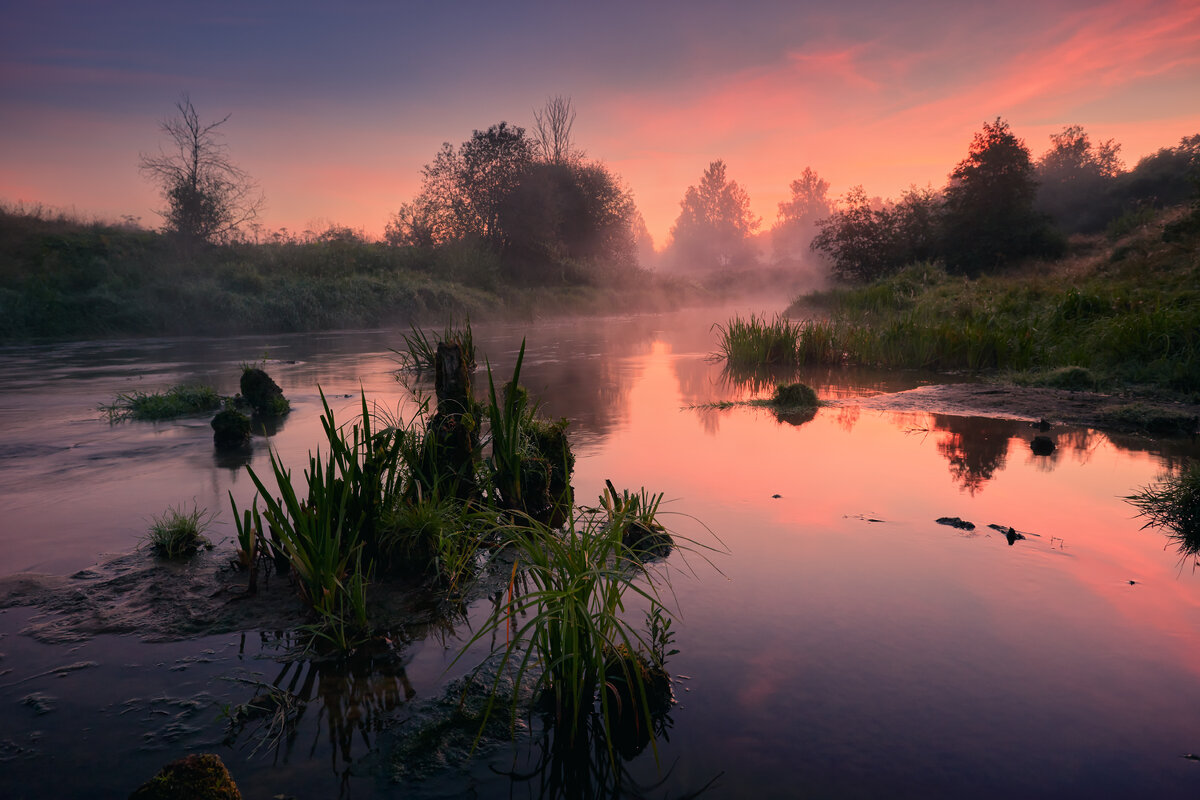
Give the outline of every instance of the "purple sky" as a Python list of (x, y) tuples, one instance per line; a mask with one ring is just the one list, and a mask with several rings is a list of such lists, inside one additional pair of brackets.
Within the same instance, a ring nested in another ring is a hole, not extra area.
[(47, 204), (113, 220), (128, 214), (157, 225), (158, 191), (137, 173), (138, 154), (159, 148), (158, 124), (185, 90), (204, 120), (233, 115), (223, 129), (232, 159), (259, 181), (268, 202), (261, 223), (298, 231), (337, 222), (378, 235), (391, 214), (419, 188), (419, 171), (444, 141), (459, 142), (500, 119), (527, 126), (549, 95), (570, 95), (577, 109), (575, 143), (625, 178), (660, 246), (679, 211), (679, 199), (713, 159), (723, 158), (768, 228), (792, 181), (809, 165), (832, 183), (835, 196), (860, 183), (872, 194), (894, 196), (912, 184), (941, 186), (983, 122), (1001, 115), (1039, 156), (1063, 125), (1082, 124), (1095, 140), (1117, 139), (1127, 163), (1200, 130), (1200, 3), (1194, 2), (797, 2), (582, 3), (294, 2), (0, 2), (0, 201)]

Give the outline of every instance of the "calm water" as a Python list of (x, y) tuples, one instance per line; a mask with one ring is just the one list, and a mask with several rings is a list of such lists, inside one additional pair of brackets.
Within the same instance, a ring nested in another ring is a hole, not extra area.
[[(1194, 444), (1116, 438), (1083, 429), (1055, 428), (1058, 448), (1051, 458), (1032, 455), (1024, 423), (928, 414), (898, 415), (857, 409), (853, 397), (917, 384), (921, 377), (833, 371), (800, 375), (836, 405), (797, 425), (757, 409), (695, 410), (689, 405), (748, 396), (754, 388), (727, 382), (707, 356), (726, 311), (475, 329), (483, 350), (501, 376), (510, 372), (523, 335), (529, 338), (523, 379), (553, 417), (568, 416), (578, 457), (574, 483), (581, 502), (597, 497), (605, 481), (667, 493), (677, 529), (704, 540), (700, 519), (729, 550), (686, 573), (676, 553), (669, 562), (679, 609), (676, 704), (656, 762), (649, 751), (622, 765), (630, 796), (781, 797), (1200, 797), (1200, 744), (1200, 577), (1120, 500), (1198, 450)], [(38, 612), (18, 607), (0, 614), (0, 797), (124, 796), (167, 761), (193, 751), (219, 752), (248, 798), (537, 796), (553, 785), (554, 767), (536, 773), (536, 753), (510, 749), (487, 751), (463, 766), (395, 768), (402, 732), (465, 668), (447, 671), (459, 634), (405, 646), (402, 665), (334, 679), (313, 665), (279, 662), (276, 634), (253, 631), (164, 644), (108, 634), (70, 645), (50, 645), (21, 633)], [(318, 384), (344, 420), (353, 415), (359, 389), (398, 414), (412, 411), (393, 375), (397, 332), (227, 339), (93, 343), (0, 350), (0, 571), (69, 574), (136, 547), (151, 515), (183, 502), (222, 511), (213, 539), (232, 536), (227, 491), (245, 505), (253, 491), (242, 465), (214, 457), (207, 419), (108, 426), (95, 410), (118, 393), (198, 380), (234, 394), (240, 363), (263, 359), (294, 408), (270, 442), (295, 470), (320, 438)], [(310, 701), (291, 742), (258, 747), (251, 731), (228, 742), (221, 709), (254, 696), (249, 679), (289, 686)], [(953, 515), (976, 523), (972, 535), (934, 523)], [(988, 524), (1012, 526), (1028, 535), (1012, 546)], [(250, 465), (266, 468), (266, 442), (258, 439)], [(589, 795), (577, 785), (563, 796)]]

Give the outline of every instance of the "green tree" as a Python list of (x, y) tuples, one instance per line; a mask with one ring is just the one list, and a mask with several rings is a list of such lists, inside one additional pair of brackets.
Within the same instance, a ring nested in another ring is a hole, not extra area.
[(818, 234), (812, 239), (811, 248), (824, 254), (830, 261), (833, 275), (844, 282), (867, 282), (890, 274), (914, 262), (937, 259), (940, 254), (939, 224), (940, 198), (932, 189), (910, 188), (899, 201), (882, 203), (868, 199), (862, 186), (853, 188), (829, 217), (818, 222)]
[(723, 159), (711, 163), (697, 186), (689, 186), (681, 203), (681, 212), (671, 230), (673, 259), (678, 266), (685, 268), (723, 268), (744, 264), (754, 259), (754, 248), (750, 238), (762, 221), (750, 212), (748, 193), (734, 181), (728, 179)]
[(501, 122), (482, 131), (476, 129), (469, 139), (456, 148), (447, 141), (431, 162), (422, 168), (422, 188), (413, 200), (403, 205), (387, 226), (385, 237), (392, 244), (431, 246), (453, 241), (475, 239), (486, 243), (498, 251), (505, 245), (505, 234), (499, 223), (501, 208), (533, 163), (533, 144), (526, 136), (523, 128)]
[(995, 268), (1010, 260), (1032, 255), (1053, 255), (1061, 252), (1063, 244), (1049, 227), (1045, 217), (1034, 209), (1037, 184), (1030, 153), (1024, 142), (1013, 134), (1006, 122), (997, 117), (993, 123), (985, 123), (981, 131), (975, 134), (967, 156), (953, 171), (944, 193), (943, 234), (943, 252), (948, 270), (975, 273)]
[(255, 220), (265, 201), (250, 176), (230, 160), (219, 129), (231, 116), (206, 124), (201, 121), (188, 96), (184, 94), (176, 104), (177, 115), (162, 122), (161, 127), (171, 144), (156, 155), (140, 154), (139, 169), (149, 179), (160, 185), (167, 208), (160, 212), (166, 231), (191, 242), (210, 242), (226, 240), (237, 235), (241, 226)]
[(828, 197), (829, 182), (820, 178), (814, 170), (807, 166), (800, 177), (790, 183), (791, 197), (787, 200), (779, 203), (777, 220), (771, 230), (772, 245), (776, 259), (785, 258), (802, 258), (818, 231), (817, 223), (831, 214), (833, 206)]
[(1103, 228), (1120, 210), (1112, 190), (1115, 180), (1124, 168), (1119, 156), (1120, 146), (1111, 139), (1094, 146), (1081, 125), (1066, 126), (1062, 132), (1050, 135), (1051, 147), (1039, 160), (1036, 166), (1038, 183), (1036, 209), (1049, 215), (1065, 230), (1073, 232), (1091, 232)]

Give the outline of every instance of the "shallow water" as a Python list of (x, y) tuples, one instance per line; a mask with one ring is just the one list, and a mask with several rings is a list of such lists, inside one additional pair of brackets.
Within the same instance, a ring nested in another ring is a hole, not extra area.
[[(921, 413), (899, 415), (857, 409), (854, 396), (918, 385), (930, 376), (825, 370), (801, 375), (825, 398), (843, 401), (793, 425), (755, 408), (695, 409), (694, 404), (750, 396), (757, 386), (728, 381), (707, 357), (726, 311), (475, 328), (477, 340), (500, 376), (510, 372), (523, 336), (529, 338), (523, 380), (552, 417), (567, 416), (578, 457), (574, 482), (579, 501), (591, 501), (609, 477), (618, 486), (665, 492), (682, 532), (714, 544), (699, 519), (729, 551), (704, 560), (668, 559), (678, 606), (675, 706), (656, 761), (649, 751), (622, 765), (632, 795), (904, 797), (1195, 797), (1200, 788), (1200, 733), (1200, 578), (1121, 499), (1200, 450), (1190, 442), (1158, 442), (1060, 426), (1051, 431), (1059, 447), (1051, 457), (1034, 456), (1026, 423)], [(38, 612), (16, 607), (0, 615), (0, 797), (123, 796), (172, 758), (200, 750), (220, 753), (248, 797), (529, 796), (555, 792), (555, 767), (519, 780), (504, 773), (535, 770), (537, 750), (487, 749), (466, 763), (397, 766), (406, 733), (466, 666), (447, 671), (463, 626), (441, 639), (403, 643), (398, 666), (336, 678), (309, 664), (281, 662), (279, 635), (256, 630), (162, 644), (111, 634), (55, 646), (22, 634)], [(354, 416), (359, 390), (399, 416), (413, 413), (393, 375), (399, 333), (378, 331), (319, 335), (92, 343), (0, 349), (0, 496), (4, 496), (0, 571), (69, 574), (136, 547), (151, 515), (181, 503), (222, 511), (212, 534), (227, 551), (232, 530), (227, 491), (243, 506), (253, 493), (242, 464), (214, 456), (207, 419), (108, 426), (95, 409), (118, 393), (198, 380), (233, 394), (241, 363), (263, 359), (294, 407), (269, 442), (294, 469), (320, 439), (318, 384), (342, 420)], [(290, 686), (308, 701), (291, 740), (264, 744), (249, 728), (230, 741), (221, 714), (261, 690), (253, 681)], [(933, 522), (954, 515), (977, 525), (968, 533)], [(267, 440), (256, 438), (250, 464), (265, 469)], [(1012, 544), (988, 524), (1014, 527), (1027, 537)], [(603, 795), (573, 785), (562, 796)], [(470, 610), (475, 622), (487, 613), (486, 602)]]

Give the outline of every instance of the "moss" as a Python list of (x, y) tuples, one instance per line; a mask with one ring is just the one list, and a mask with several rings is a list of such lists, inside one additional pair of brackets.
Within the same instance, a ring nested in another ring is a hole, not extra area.
[(218, 413), (210, 423), (214, 431), (214, 443), (218, 448), (227, 449), (233, 449), (245, 445), (251, 439), (251, 422), (249, 417), (234, 409), (228, 408)]
[(256, 414), (267, 417), (276, 417), (284, 415), (291, 409), (281, 389), (263, 369), (254, 367), (246, 367), (243, 372), (240, 382), (241, 393), (245, 402), (249, 404)]
[(136, 790), (130, 796), (130, 800), (241, 800), (242, 796), (232, 777), (218, 755), (212, 754), (193, 754), (166, 765), (159, 773)]
[(797, 382), (777, 386), (771, 401), (772, 406), (784, 408), (794, 408), (798, 407), (815, 408), (819, 403), (815, 390), (803, 383)]

